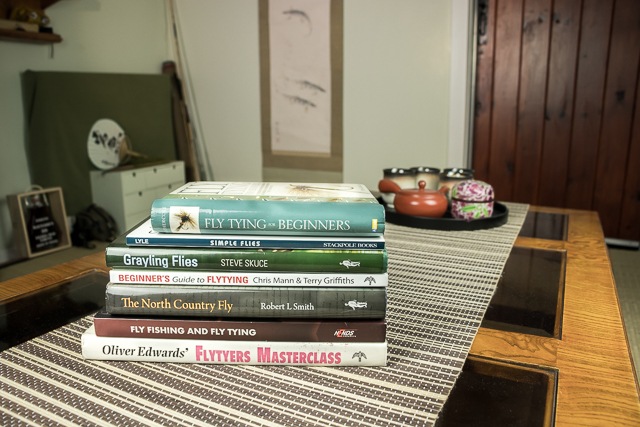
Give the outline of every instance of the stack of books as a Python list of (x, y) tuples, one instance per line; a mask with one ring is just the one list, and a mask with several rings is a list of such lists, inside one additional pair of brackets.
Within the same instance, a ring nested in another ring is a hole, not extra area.
[(95, 314), (93, 325), (82, 336), (82, 351), (85, 359), (201, 363), (269, 365), (381, 366), (386, 364), (387, 254), (384, 237), (384, 208), (364, 185), (355, 184), (248, 183), (242, 182), (192, 182), (153, 202), (148, 219), (109, 244), (106, 250), (106, 263), (110, 268), (110, 281), (107, 286), (105, 311)]

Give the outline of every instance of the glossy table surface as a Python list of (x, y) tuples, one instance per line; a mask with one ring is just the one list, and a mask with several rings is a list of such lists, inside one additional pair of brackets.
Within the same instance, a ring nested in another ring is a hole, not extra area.
[[(536, 219), (525, 225), (514, 246), (514, 250), (533, 250), (551, 253), (562, 280), (559, 284), (553, 279), (548, 279), (549, 286), (558, 286), (557, 312), (560, 317), (550, 333), (530, 333), (484, 327), (479, 330), (471, 350), (472, 355), (516, 365), (530, 366), (558, 371), (554, 414), (555, 424), (560, 426), (621, 425), (640, 426), (640, 404), (637, 379), (633, 367), (614, 280), (601, 226), (597, 213), (589, 211), (531, 207), (529, 215)], [(547, 261), (543, 266), (553, 265), (553, 261)], [(522, 279), (529, 281), (531, 274)]]

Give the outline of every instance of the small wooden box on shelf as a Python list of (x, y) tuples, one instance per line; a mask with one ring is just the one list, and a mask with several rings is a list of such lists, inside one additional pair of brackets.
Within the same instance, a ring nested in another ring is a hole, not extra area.
[(7, 199), (14, 231), (15, 246), (21, 255), (27, 258), (32, 258), (71, 247), (71, 242), (62, 190), (59, 186), (17, 194), (8, 195)]

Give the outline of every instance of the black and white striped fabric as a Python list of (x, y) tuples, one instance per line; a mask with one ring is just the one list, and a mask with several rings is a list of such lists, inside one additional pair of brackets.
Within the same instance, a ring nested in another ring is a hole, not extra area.
[(389, 254), (388, 323), (389, 362), (386, 367), (364, 368), (342, 367), (244, 366), (86, 361), (81, 357), (80, 336), (93, 320), (88, 317), (0, 353), (0, 425), (101, 425), (278, 426), (398, 426), (433, 425), (459, 374), (527, 212), (527, 205), (509, 204), (509, 222), (503, 226), (488, 230), (453, 232), (417, 229), (389, 224), (385, 234)]

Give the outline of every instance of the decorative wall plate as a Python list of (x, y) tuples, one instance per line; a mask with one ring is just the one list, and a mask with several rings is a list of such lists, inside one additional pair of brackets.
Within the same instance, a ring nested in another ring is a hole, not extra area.
[(114, 121), (110, 119), (99, 119), (94, 124), (89, 132), (87, 144), (88, 154), (93, 165), (98, 168), (104, 170), (115, 168), (120, 164), (121, 158), (120, 150), (126, 137), (123, 129)]

